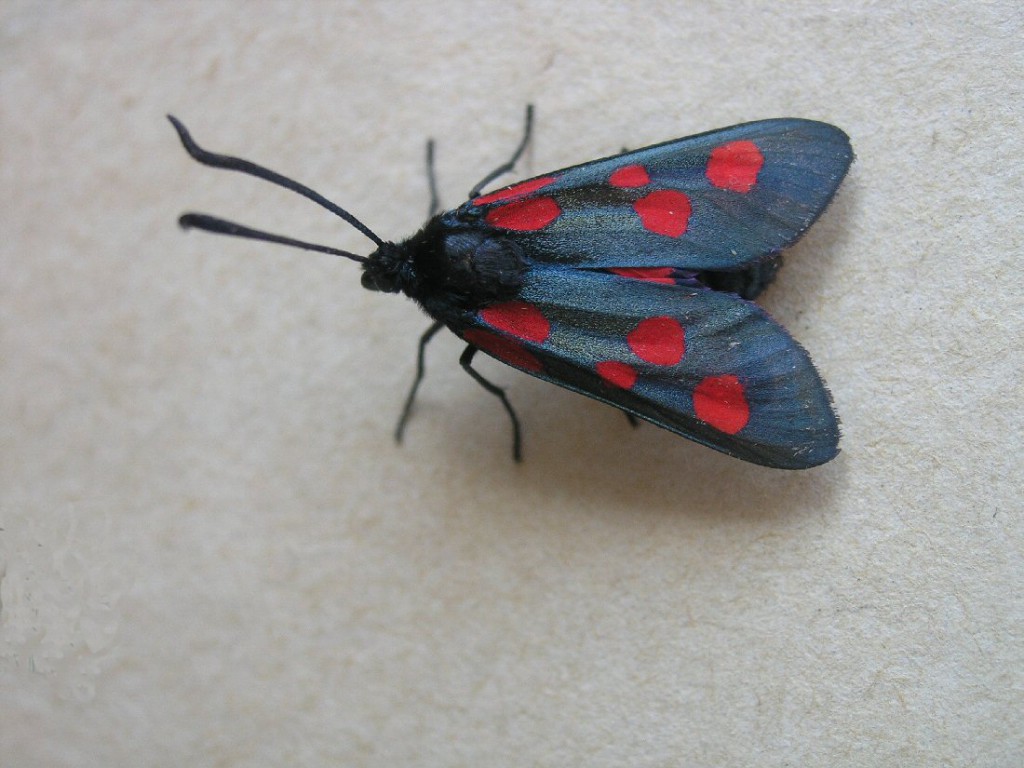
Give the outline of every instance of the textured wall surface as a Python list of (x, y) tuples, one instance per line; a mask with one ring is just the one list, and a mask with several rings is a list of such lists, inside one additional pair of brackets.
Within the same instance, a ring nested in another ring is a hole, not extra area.
[[(1024, 533), (1022, 529), (1022, 279), (1024, 21), (1018, 3), (672, 2), (225, 3), (6, 2), (0, 8), (0, 763), (6, 766), (740, 766), (1019, 765), (1024, 753)], [(843, 453), (827, 466), (796, 474), (750, 466), (648, 426), (633, 431), (615, 411), (485, 360), (482, 371), (507, 387), (525, 425), (525, 464), (510, 462), (508, 424), (497, 403), (458, 370), (455, 339), (438, 340), (404, 448), (390, 440), (426, 320), (410, 302), (361, 290), (354, 263), (178, 230), (174, 217), (191, 207), (364, 253), (369, 242), (316, 206), (255, 181), (202, 168), (186, 158), (163, 114), (175, 112), (207, 147), (259, 160), (335, 198), (388, 238), (411, 234), (427, 210), (422, 146), (434, 135), (444, 201), (451, 206), (516, 144), (525, 103), (537, 104), (536, 141), (518, 172), (523, 176), (735, 122), (782, 115), (830, 120), (850, 133), (858, 156), (847, 182), (761, 302), (813, 353), (844, 423)]]

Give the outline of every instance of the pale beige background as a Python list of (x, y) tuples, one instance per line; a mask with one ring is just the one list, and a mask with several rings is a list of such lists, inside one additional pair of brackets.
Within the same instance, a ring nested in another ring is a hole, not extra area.
[[(1019, 3), (669, 2), (222, 3), (6, 2), (0, 8), (0, 576), (0, 763), (6, 766), (741, 766), (1020, 765), (1024, 750), (1021, 417), (1022, 99), (1024, 26)], [(788, 115), (830, 120), (850, 132), (859, 158), (833, 206), (798, 248), (764, 303), (814, 354), (844, 421), (843, 454), (827, 467), (795, 474), (748, 466), (648, 426), (633, 432), (618, 413), (488, 362), (483, 370), (508, 386), (526, 427), (526, 463), (512, 465), (505, 414), (456, 367), (459, 345), (447, 338), (431, 349), (430, 374), (403, 450), (390, 440), (425, 320), (410, 302), (361, 290), (356, 264), (177, 230), (174, 216), (195, 207), (365, 253), (366, 240), (316, 207), (265, 185), (190, 163), (162, 115), (175, 111), (207, 146), (261, 160), (322, 190), (391, 238), (411, 233), (424, 214), (423, 140), (438, 137), (440, 179), (449, 205), (514, 146), (526, 102), (538, 104), (536, 141), (523, 175), (738, 121)]]

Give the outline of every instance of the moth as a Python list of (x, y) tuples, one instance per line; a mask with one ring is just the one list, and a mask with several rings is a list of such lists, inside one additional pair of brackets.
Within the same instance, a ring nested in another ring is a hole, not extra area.
[(827, 389), (805, 350), (752, 300), (776, 277), (782, 250), (796, 241), (828, 206), (854, 158), (847, 134), (830, 124), (795, 118), (761, 120), (679, 139), (554, 171), (491, 192), (484, 189), (515, 166), (530, 141), (534, 111), (528, 106), (523, 137), (511, 159), (483, 178), (460, 207), (440, 213), (433, 169), (433, 142), (427, 142), (431, 213), (420, 231), (400, 242), (385, 241), (347, 211), (307, 187), (250, 161), (202, 150), (177, 118), (169, 117), (189, 155), (204, 165), (246, 173), (299, 193), (341, 217), (373, 242), (376, 249), (366, 256), (266, 232), (203, 214), (187, 213), (179, 218), (180, 226), (282, 244), (342, 256), (362, 264), (362, 285), (369, 290), (404, 294), (416, 301), (433, 321), (420, 340), (415, 377), (395, 433), (400, 442), (425, 370), (425, 348), (444, 327), (467, 343), (459, 364), (483, 387), (500, 400), (512, 423), (514, 459), (521, 459), (521, 426), (505, 392), (472, 366), (479, 351), (528, 374), (619, 408), (635, 423), (639, 418), (739, 459), (775, 468), (802, 469), (826, 463), (838, 453), (839, 427)]

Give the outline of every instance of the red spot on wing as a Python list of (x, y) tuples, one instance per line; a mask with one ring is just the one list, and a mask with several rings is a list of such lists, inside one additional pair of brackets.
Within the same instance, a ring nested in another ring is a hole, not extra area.
[(684, 193), (674, 190), (657, 190), (636, 201), (633, 206), (644, 227), (651, 232), (671, 237), (680, 237), (686, 232), (692, 209), (689, 197)]
[(678, 364), (685, 352), (685, 336), (684, 329), (678, 321), (668, 316), (660, 316), (642, 320), (627, 336), (627, 341), (632, 351), (641, 359), (652, 364), (665, 366)]
[(531, 342), (542, 343), (547, 339), (550, 333), (550, 321), (534, 306), (521, 301), (509, 301), (488, 307), (480, 311), (479, 315), (484, 322), (497, 329)]
[(643, 186), (650, 183), (650, 178), (648, 172), (642, 165), (635, 164), (620, 168), (611, 174), (608, 182), (613, 186), (623, 188), (633, 188)]
[(707, 179), (716, 187), (743, 193), (749, 192), (757, 181), (757, 177), (765, 161), (763, 154), (752, 141), (743, 140), (728, 143), (713, 149), (706, 170)]
[(625, 363), (614, 361), (604, 361), (596, 364), (595, 368), (600, 377), (607, 382), (617, 387), (624, 389), (631, 389), (637, 381), (638, 375), (635, 369), (631, 366)]
[(474, 205), (480, 205), (512, 199), (524, 196), (536, 191), (552, 183), (558, 179), (554, 176), (549, 176), (528, 180), (504, 189), (485, 195), (476, 198), (472, 201)]
[(727, 434), (736, 434), (747, 425), (750, 415), (750, 407), (745, 392), (745, 388), (736, 376), (732, 375), (710, 376), (702, 380), (695, 389), (693, 395), (694, 410), (698, 419)]
[(462, 336), (465, 341), (512, 366), (528, 372), (536, 373), (542, 371), (543, 367), (539, 359), (517, 342), (480, 329), (469, 329), (463, 332)]
[(668, 284), (674, 284), (676, 280), (672, 277), (673, 269), (670, 267), (639, 267), (635, 268), (613, 268), (609, 269), (610, 272), (625, 277), (657, 283)]
[(557, 202), (552, 197), (538, 197), (511, 202), (488, 211), (485, 217), (487, 223), (499, 228), (516, 231), (534, 231), (542, 229), (554, 221), (561, 215), (562, 211)]

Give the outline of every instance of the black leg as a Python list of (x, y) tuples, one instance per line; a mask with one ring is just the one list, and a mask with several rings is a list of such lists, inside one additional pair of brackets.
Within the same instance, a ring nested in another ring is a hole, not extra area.
[(507, 398), (503, 389), (491, 383), (472, 367), (472, 360), (478, 349), (469, 344), (460, 357), (460, 364), (467, 372), (475, 380), (489, 392), (498, 397), (511, 419), (513, 430), (513, 457), (516, 462), (521, 462), (521, 432), (518, 418)]
[(623, 413), (627, 419), (630, 425), (634, 428), (638, 428), (640, 424), (640, 420), (636, 416), (629, 412), (623, 411)]
[(428, 219), (433, 218), (438, 212), (440, 208), (440, 204), (435, 172), (434, 155), (435, 143), (433, 139), (427, 141), (426, 157), (426, 161), (428, 180), (430, 195), (430, 201), (428, 215)]
[(529, 143), (532, 133), (533, 111), (533, 104), (526, 106), (524, 134), (522, 140), (509, 161), (500, 166), (483, 178), (472, 190), (469, 194), (469, 200), (478, 197), (483, 189), (499, 176), (513, 169), (515, 163), (519, 160)]
[(416, 376), (408, 395), (395, 431), (395, 442), (402, 443), (405, 427), (410, 416), (419, 386), (425, 374), (425, 350), (428, 343), (444, 325), (439, 321), (435, 321), (421, 337), (419, 344), (417, 362)]

